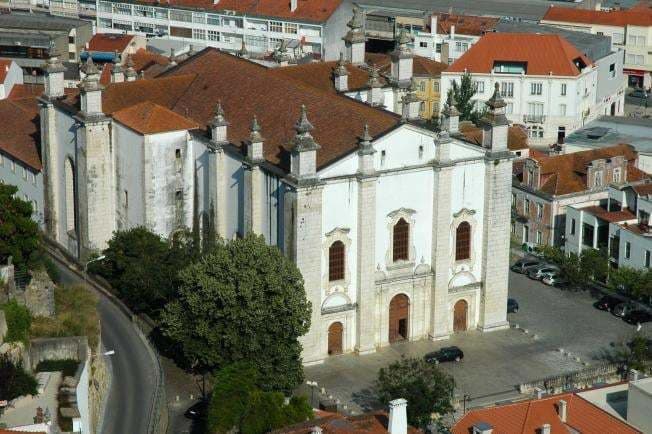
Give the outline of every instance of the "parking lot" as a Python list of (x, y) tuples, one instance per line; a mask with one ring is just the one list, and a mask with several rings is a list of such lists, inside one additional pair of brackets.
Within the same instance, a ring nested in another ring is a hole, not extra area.
[[(438, 342), (423, 341), (397, 344), (382, 349), (372, 355), (360, 356), (350, 354), (333, 357), (321, 365), (306, 367), (306, 380), (315, 381), (331, 395), (354, 410), (365, 410), (379, 407), (371, 398), (370, 389), (379, 369), (398, 359), (403, 355), (421, 357), (426, 353), (445, 346), (456, 345), (463, 349), (466, 358), (458, 363), (443, 363), (441, 368), (455, 377), (458, 396), (468, 395), (472, 397), (471, 407), (518, 397), (517, 384), (580, 369), (588, 365), (603, 362), (613, 355), (616, 346), (631, 338), (635, 328), (609, 313), (597, 310), (592, 305), (595, 300), (588, 292), (569, 292), (550, 287), (519, 274), (510, 273), (510, 297), (516, 298), (520, 305), (519, 312), (508, 316), (511, 323), (520, 327), (485, 334), (475, 331), (454, 335), (450, 340)], [(643, 326), (644, 333), (651, 337), (650, 323)], [(559, 348), (571, 352), (570, 356), (560, 353)]]

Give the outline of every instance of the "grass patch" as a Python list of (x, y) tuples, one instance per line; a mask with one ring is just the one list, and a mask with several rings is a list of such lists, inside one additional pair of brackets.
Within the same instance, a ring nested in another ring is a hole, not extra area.
[(29, 332), (32, 319), (28, 309), (24, 306), (19, 305), (14, 299), (0, 306), (0, 307), (4, 312), (8, 330), (5, 339), (8, 342), (22, 342), (27, 345), (29, 338)]
[(55, 306), (56, 314), (55, 318), (37, 317), (32, 320), (30, 334), (32, 338), (46, 337), (87, 336), (91, 348), (95, 348), (98, 342), (99, 334), (99, 319), (97, 311), (97, 298), (89, 291), (80, 286), (57, 286), (55, 290)]
[(74, 377), (75, 374), (80, 363), (78, 361), (71, 359), (60, 359), (58, 360), (51, 360), (43, 361), (39, 362), (36, 368), (36, 372), (56, 372), (60, 371), (65, 378), (67, 376)]

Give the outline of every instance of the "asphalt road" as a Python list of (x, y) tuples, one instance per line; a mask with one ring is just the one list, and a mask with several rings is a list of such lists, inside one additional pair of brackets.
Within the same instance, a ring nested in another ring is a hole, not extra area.
[[(109, 367), (112, 371), (112, 377), (102, 430), (102, 434), (143, 434), (147, 433), (148, 420), (155, 386), (155, 378), (156, 368), (147, 350), (140, 339), (131, 323), (119, 309), (105, 297), (99, 293), (98, 311), (101, 321), (102, 342), (107, 351), (114, 350), (116, 354), (108, 356)], [(61, 283), (68, 284), (78, 284), (82, 281), (77, 275), (55, 260), (61, 274)]]

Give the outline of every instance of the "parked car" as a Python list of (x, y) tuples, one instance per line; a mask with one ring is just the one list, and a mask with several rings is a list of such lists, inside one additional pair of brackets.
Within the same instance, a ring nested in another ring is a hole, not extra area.
[(519, 309), (519, 306), (518, 301), (512, 298), (508, 298), (507, 303), (507, 313), (517, 313)]
[(544, 277), (549, 274), (555, 273), (559, 273), (559, 267), (552, 264), (544, 263), (535, 267), (531, 267), (527, 270), (527, 274), (530, 279), (540, 280)]
[(641, 324), (652, 321), (652, 315), (650, 312), (640, 309), (633, 309), (623, 316), (623, 320), (630, 324), (636, 325), (637, 324)]
[(643, 89), (636, 89), (630, 93), (629, 96), (635, 98), (647, 99), (648, 97), (648, 93)]
[(530, 257), (526, 258), (522, 258), (512, 265), (511, 270), (520, 273), (525, 274), (529, 268), (540, 265), (542, 261), (535, 258)]
[(462, 360), (464, 356), (463, 351), (459, 347), (455, 346), (445, 347), (437, 351), (429, 353), (424, 356), (425, 361), (429, 363), (435, 363), (437, 364), (443, 362), (454, 361), (458, 362)]
[(541, 280), (544, 284), (557, 287), (564, 287), (568, 286), (569, 281), (558, 272), (554, 272), (552, 273), (548, 273), (543, 276)]
[(184, 415), (186, 418), (194, 420), (202, 419), (207, 413), (208, 408), (208, 404), (209, 404), (207, 400), (202, 400), (197, 402), (187, 409)]
[(615, 306), (612, 311), (612, 314), (621, 318), (630, 313), (631, 311), (636, 310), (636, 306), (634, 303), (630, 302), (621, 302), (621, 303)]
[(597, 301), (594, 305), (597, 309), (603, 310), (611, 312), (617, 305), (623, 303), (623, 301), (621, 298), (611, 295), (604, 295), (601, 299)]

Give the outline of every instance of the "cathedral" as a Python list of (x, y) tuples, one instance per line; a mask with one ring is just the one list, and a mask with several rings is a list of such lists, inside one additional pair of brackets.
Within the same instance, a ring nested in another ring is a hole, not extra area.
[(370, 84), (369, 102), (352, 99), (335, 90), (345, 73), (341, 63), (363, 61), (364, 39), (347, 34), (347, 55), (333, 71), (333, 92), (314, 88), (238, 57), (208, 47), (151, 79), (138, 78), (132, 69), (114, 66), (110, 85), (100, 86), (98, 69), (89, 61), (77, 93), (64, 92), (63, 66), (55, 56), (47, 62), (45, 93), (39, 100), (44, 188), (45, 229), (49, 236), (80, 258), (105, 248), (114, 231), (143, 225), (167, 238), (180, 228), (198, 224), (206, 237), (212, 224), (219, 236), (229, 240), (251, 232), (262, 235), (294, 261), (304, 277), (305, 290), (312, 307), (311, 329), (302, 339), (304, 364), (318, 363), (332, 355), (349, 352), (364, 354), (401, 340), (444, 339), (457, 332), (474, 329), (489, 331), (507, 327), (506, 320), (512, 157), (508, 151), (505, 106), (497, 91), (487, 103), (480, 145), (466, 141), (458, 130), (458, 113), (450, 100), (442, 109), (442, 133), (421, 128), (413, 121), (419, 104), (411, 85), (411, 56), (406, 50), (394, 55), (386, 78), (400, 115), (373, 104), (374, 82)]

